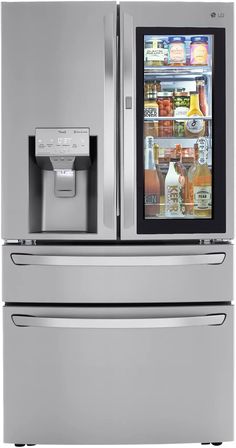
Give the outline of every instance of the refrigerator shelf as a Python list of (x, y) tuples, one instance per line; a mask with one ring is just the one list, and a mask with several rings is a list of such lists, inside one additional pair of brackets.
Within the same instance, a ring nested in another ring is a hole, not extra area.
[(144, 69), (144, 75), (150, 75), (167, 76), (171, 75), (171, 77), (176, 76), (190, 75), (191, 76), (200, 76), (205, 75), (209, 76), (212, 75), (212, 67), (210, 66), (178, 66), (180, 67), (173, 66), (175, 67), (167, 66), (159, 66), (149, 67), (145, 66)]
[[(154, 137), (154, 142), (158, 141), (159, 140), (180, 140), (178, 141), (184, 140), (185, 142), (185, 144), (187, 140), (196, 141), (197, 137), (190, 137), (182, 136), (184, 137), (174, 136), (169, 136), (167, 137)], [(210, 140), (211, 140), (211, 137), (207, 136), (204, 136), (205, 139)]]
[(195, 117), (197, 116), (183, 117), (171, 117), (163, 116), (161, 117), (155, 117), (157, 118), (151, 117), (144, 117), (144, 121), (152, 122), (165, 121), (182, 121), (197, 120), (211, 121), (213, 117), (209, 116), (203, 116)]

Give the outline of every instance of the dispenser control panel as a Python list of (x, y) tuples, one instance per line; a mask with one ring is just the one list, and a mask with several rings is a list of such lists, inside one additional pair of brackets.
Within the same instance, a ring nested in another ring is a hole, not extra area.
[(88, 157), (90, 155), (89, 146), (89, 128), (36, 128), (36, 156), (50, 157), (59, 156), (64, 157), (71, 156), (76, 157), (80, 156), (84, 157), (84, 156)]

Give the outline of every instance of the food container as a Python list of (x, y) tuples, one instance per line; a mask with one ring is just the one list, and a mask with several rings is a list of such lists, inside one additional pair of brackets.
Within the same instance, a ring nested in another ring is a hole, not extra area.
[(173, 93), (171, 92), (159, 92), (157, 95), (157, 101), (159, 109), (159, 117), (167, 117), (167, 120), (160, 120), (159, 123), (159, 137), (168, 137), (166, 138), (173, 136), (173, 121), (169, 120), (168, 121), (168, 117), (172, 117), (173, 115)]
[(157, 99), (157, 93), (161, 91), (161, 84), (159, 80), (154, 80), (156, 81), (145, 81), (144, 86), (144, 96), (145, 100), (148, 99)]
[(145, 66), (163, 66), (164, 64), (164, 44), (163, 40), (157, 39), (150, 39), (145, 41), (144, 52), (144, 62)]
[(151, 136), (155, 138), (159, 137), (158, 136), (158, 122), (156, 121), (150, 121), (152, 122), (145, 121), (144, 124), (144, 137)]
[[(190, 106), (190, 96), (189, 92), (176, 92), (174, 95), (174, 116), (179, 117), (186, 117), (188, 112), (189, 112)], [(185, 126), (184, 128), (185, 122), (182, 120), (176, 120), (174, 123), (174, 135), (177, 137), (184, 137), (185, 135)]]
[(174, 36), (169, 38), (169, 46), (168, 61), (169, 65), (174, 66), (182, 66), (186, 65), (186, 50), (185, 37), (181, 36)]
[(204, 36), (195, 36), (191, 38), (190, 51), (190, 65), (198, 65), (203, 66), (208, 65), (208, 37)]
[(144, 118), (151, 118), (155, 119), (158, 118), (158, 105), (156, 100), (149, 100), (149, 99), (144, 101)]

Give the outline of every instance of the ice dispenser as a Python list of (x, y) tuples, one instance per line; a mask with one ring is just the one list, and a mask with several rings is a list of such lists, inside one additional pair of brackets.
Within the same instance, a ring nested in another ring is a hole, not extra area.
[(44, 231), (55, 232), (96, 232), (96, 210), (97, 206), (96, 195), (97, 188), (96, 147), (96, 138), (90, 136), (89, 128), (37, 128), (34, 141), (34, 151), (30, 148), (29, 184), (30, 204), (30, 227), (32, 232)]
[(90, 163), (89, 138), (89, 128), (68, 128), (66, 129), (36, 129), (36, 157), (38, 165), (43, 169), (54, 171), (54, 192), (56, 197), (75, 197), (75, 185), (76, 179), (75, 174), (75, 170), (88, 168)]

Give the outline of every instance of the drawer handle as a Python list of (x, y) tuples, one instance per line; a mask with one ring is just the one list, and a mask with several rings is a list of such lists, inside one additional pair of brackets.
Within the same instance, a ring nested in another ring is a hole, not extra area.
[(215, 314), (198, 316), (157, 318), (85, 318), (51, 317), (41, 317), (26, 315), (21, 315), (13, 314), (11, 317), (15, 326), (20, 327), (33, 327), (56, 328), (74, 328), (97, 329), (134, 329), (167, 328), (188, 327), (211, 326), (219, 326), (223, 324), (226, 318), (226, 314)]
[(131, 266), (135, 267), (138, 266), (159, 266), (207, 265), (218, 265), (224, 262), (226, 255), (225, 253), (215, 253), (196, 255), (174, 255), (146, 256), (81, 256), (47, 255), (39, 255), (16, 253), (11, 253), (11, 259), (15, 265), (30, 266), (107, 266), (114, 267)]

